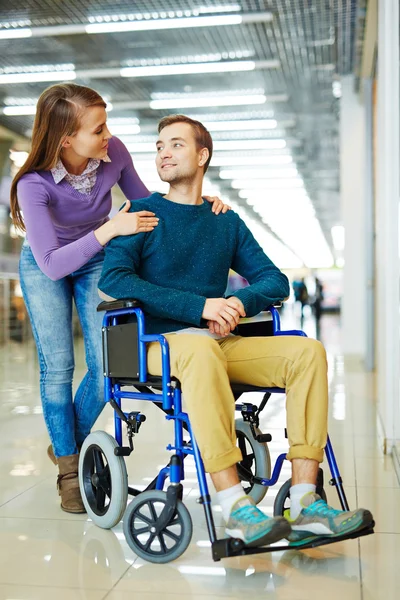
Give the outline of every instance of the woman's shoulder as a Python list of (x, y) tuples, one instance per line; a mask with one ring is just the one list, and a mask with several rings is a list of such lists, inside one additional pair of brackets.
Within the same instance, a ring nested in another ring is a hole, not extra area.
[(43, 178), (44, 171), (39, 172), (37, 171), (31, 171), (33, 172), (28, 172), (21, 176), (17, 184), (17, 190), (20, 190), (43, 184), (45, 180), (44, 176)]
[[(108, 143), (108, 155), (111, 161), (127, 157), (130, 157), (130, 154), (124, 143), (118, 138), (113, 136), (110, 139)], [(104, 163), (107, 164), (109, 163)]]

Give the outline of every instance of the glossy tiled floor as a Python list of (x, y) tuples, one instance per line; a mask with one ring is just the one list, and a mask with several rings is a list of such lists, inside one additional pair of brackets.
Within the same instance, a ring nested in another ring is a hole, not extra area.
[[(351, 507), (362, 506), (372, 509), (376, 520), (376, 533), (372, 536), (302, 552), (290, 551), (231, 559), (215, 563), (211, 560), (202, 510), (196, 502), (198, 491), (193, 469), (188, 466), (184, 500), (194, 520), (194, 536), (186, 553), (174, 563), (161, 566), (146, 563), (135, 556), (127, 545), (120, 525), (111, 531), (100, 530), (83, 515), (70, 515), (60, 510), (55, 485), (56, 470), (45, 455), (48, 441), (40, 409), (35, 352), (32, 346), (13, 345), (6, 351), (1, 349), (0, 372), (1, 400), (0, 409), (0, 600), (130, 600), (181, 599), (208, 600), (216, 598), (235, 599), (307, 600), (322, 597), (326, 600), (393, 600), (399, 597), (400, 575), (396, 559), (400, 553), (400, 491), (390, 457), (383, 456), (378, 441), (372, 379), (358, 365), (345, 363), (340, 353), (340, 332), (337, 316), (325, 316), (321, 324), (321, 336), (328, 350), (330, 387), (330, 433)], [(165, 446), (170, 441), (170, 427), (154, 407), (146, 406), (147, 421), (137, 439), (136, 452), (128, 461), (130, 484), (144, 487), (167, 457)], [(270, 446), (273, 457), (285, 449), (282, 432), (284, 425), (284, 397), (274, 396), (263, 415), (262, 430), (272, 432), (274, 439)], [(111, 411), (107, 406), (96, 427), (112, 431)], [(270, 515), (277, 489), (270, 489), (261, 506)], [(328, 497), (332, 504), (339, 506), (335, 491), (328, 487)], [(217, 531), (222, 534), (221, 513), (215, 508)], [(78, 348), (78, 376), (83, 372), (81, 348)], [(313, 324), (309, 317), (304, 328), (313, 336)], [(291, 328), (293, 317), (289, 307), (285, 323)], [(286, 466), (281, 480), (290, 477)]]

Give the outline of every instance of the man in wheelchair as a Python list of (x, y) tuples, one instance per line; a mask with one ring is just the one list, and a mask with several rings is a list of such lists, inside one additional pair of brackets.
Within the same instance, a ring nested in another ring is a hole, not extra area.
[[(285, 299), (289, 294), (288, 279), (265, 254), (243, 221), (232, 211), (214, 217), (209, 203), (202, 200), (202, 182), (212, 156), (212, 138), (202, 124), (181, 115), (173, 115), (160, 120), (156, 164), (160, 179), (169, 183), (169, 192), (164, 196), (158, 193), (132, 203), (131, 211), (152, 210), (160, 220), (155, 231), (115, 238), (107, 245), (103, 271), (99, 285), (102, 297), (109, 299), (136, 298), (146, 313), (147, 333), (165, 334), (170, 347), (171, 374), (181, 382), (185, 405), (206, 470), (210, 473), (225, 520), (227, 535), (241, 539), (247, 544), (259, 546), (269, 544), (285, 537), (292, 541), (312, 539), (316, 536), (338, 536), (364, 529), (372, 523), (372, 515), (368, 510), (340, 511), (329, 507), (316, 493), (316, 480), (327, 439), (328, 388), (326, 355), (323, 346), (315, 340), (297, 336), (243, 337), (234, 334), (240, 318), (254, 316), (272, 303)], [(292, 463), (292, 478), (290, 516), (268, 518), (244, 492), (238, 477), (236, 465), (242, 458), (237, 446), (234, 422), (234, 399), (229, 382), (287, 389), (287, 429), (290, 448), (287, 457)], [(250, 285), (225, 299), (224, 294), (230, 267), (246, 278)], [(148, 371), (154, 375), (161, 375), (161, 352), (157, 342), (148, 345)]]

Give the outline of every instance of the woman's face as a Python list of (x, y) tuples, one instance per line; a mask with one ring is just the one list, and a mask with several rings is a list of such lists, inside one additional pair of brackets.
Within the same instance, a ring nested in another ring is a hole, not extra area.
[(69, 150), (67, 152), (73, 151), (73, 153), (82, 158), (88, 158), (101, 159), (106, 156), (108, 148), (108, 140), (112, 137), (106, 125), (107, 115), (106, 110), (100, 106), (94, 106), (85, 109), (81, 117), (81, 126), (75, 135), (67, 137), (62, 147)]

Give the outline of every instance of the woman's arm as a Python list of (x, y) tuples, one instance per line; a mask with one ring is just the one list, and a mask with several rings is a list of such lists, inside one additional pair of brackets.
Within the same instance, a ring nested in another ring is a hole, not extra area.
[(18, 199), (23, 215), (29, 243), (36, 261), (43, 273), (53, 280), (58, 280), (78, 269), (85, 264), (103, 248), (96, 238), (93, 231), (79, 239), (65, 246), (60, 246), (49, 208), (49, 196), (44, 186), (40, 181), (35, 179), (36, 174), (31, 174), (20, 180), (17, 187)]
[(60, 246), (49, 207), (49, 196), (44, 186), (37, 175), (33, 173), (18, 181), (18, 199), (24, 218), (29, 243), (36, 261), (43, 273), (53, 280), (58, 280), (77, 270), (85, 264), (102, 249), (105, 244), (118, 235), (128, 235), (146, 231), (152, 231), (159, 221), (154, 214), (147, 211), (125, 214), (129, 210), (130, 202), (123, 210), (110, 220), (95, 230), (90, 232), (79, 239), (64, 246)]
[(114, 144), (118, 153), (119, 159), (122, 165), (121, 177), (117, 183), (128, 200), (135, 200), (144, 198), (149, 196), (151, 193), (142, 181), (135, 169), (131, 155), (125, 145), (117, 138), (113, 138)]

